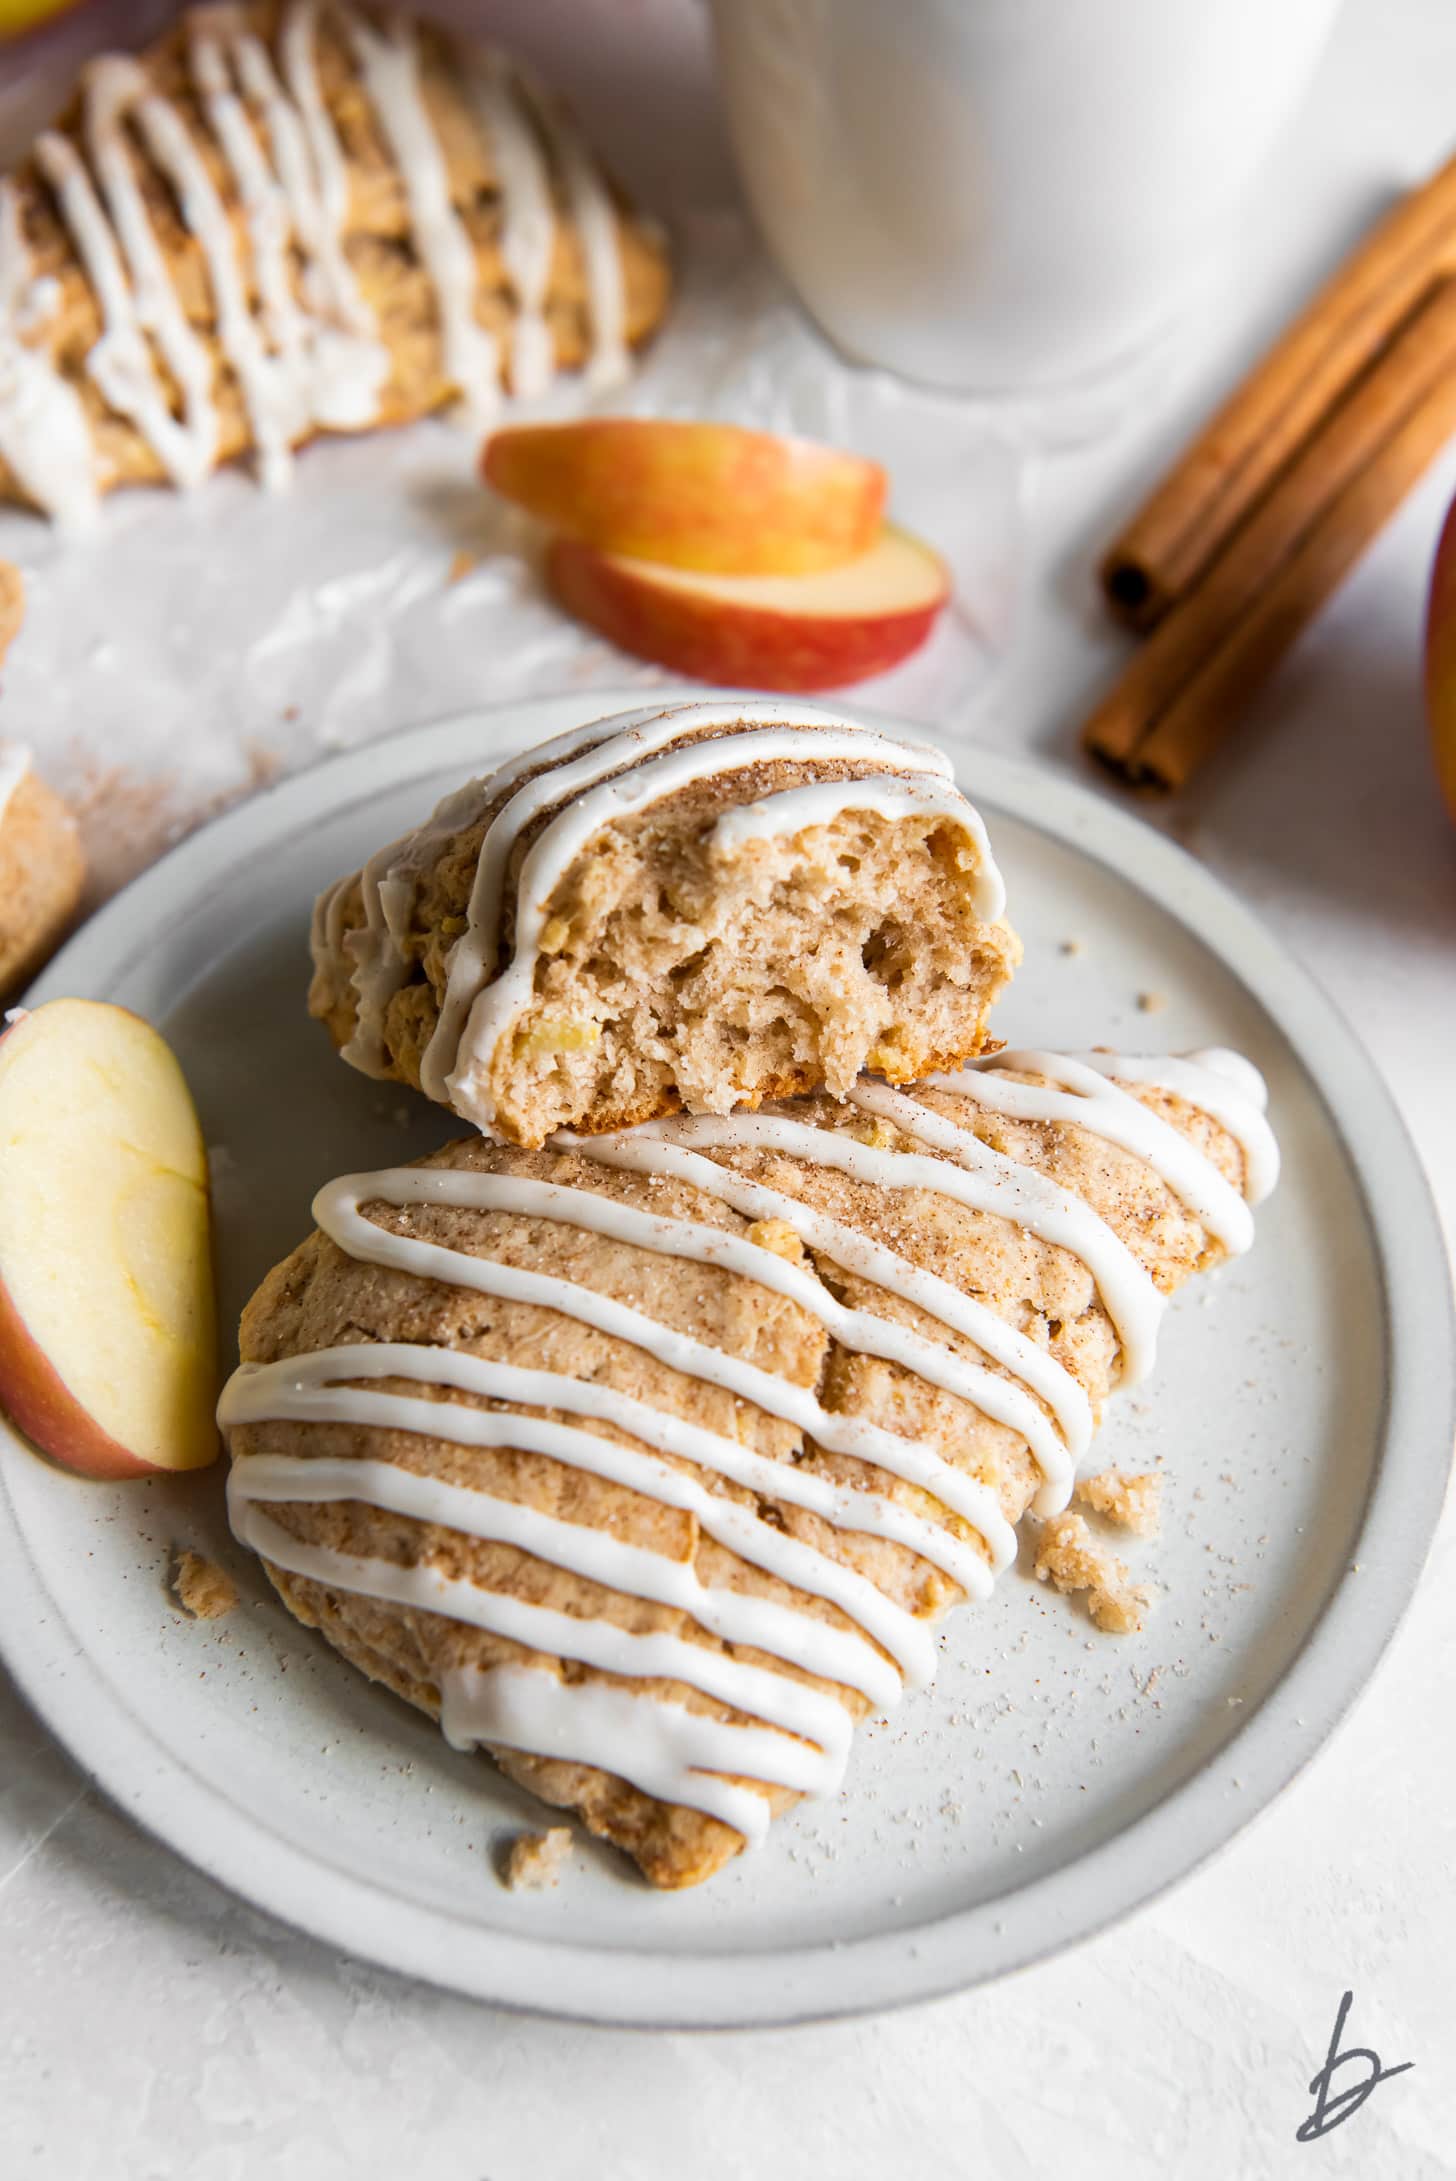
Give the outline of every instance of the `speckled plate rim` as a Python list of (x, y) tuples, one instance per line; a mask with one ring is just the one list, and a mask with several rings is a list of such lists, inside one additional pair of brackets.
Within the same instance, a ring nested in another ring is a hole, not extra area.
[[(87, 1649), (42, 1581), (0, 1473), (0, 1653), (28, 1700), (95, 1783), (136, 1821), (217, 1882), (317, 1939), (387, 1967), (495, 2003), (578, 2020), (661, 2027), (747, 2027), (831, 2018), (903, 2005), (987, 1981), (1076, 1943), (1149, 1901), (1221, 1848), (1295, 1777), (1327, 1738), (1374, 1670), (1410, 1601), (1441, 1507), (1456, 1427), (1456, 1327), (1445, 1244), (1423, 1170), (1383, 1079), (1327, 996), (1233, 895), (1181, 849), (1073, 781), (978, 746), (950, 745), (978, 801), (1110, 869), (1194, 933), (1269, 1015), (1315, 1086), (1359, 1185), (1384, 1297), (1385, 1407), (1373, 1477), (1358, 1533), (1359, 1583), (1341, 1578), (1283, 1678), (1252, 1719), (1200, 1770), (1112, 1839), (1012, 1894), (896, 1932), (774, 1952), (627, 1952), (469, 1928), (316, 1859), (231, 1804), (219, 1787), (168, 1751), (100, 1678), (76, 1671)], [(27, 997), (107, 996), (151, 931), (190, 908), (228, 870), (285, 834), (387, 790), (475, 760), (482, 726), (510, 716), (523, 745), (580, 718), (587, 700), (605, 712), (642, 700), (640, 690), (486, 707), (371, 744), (278, 784), (185, 842), (92, 918)]]

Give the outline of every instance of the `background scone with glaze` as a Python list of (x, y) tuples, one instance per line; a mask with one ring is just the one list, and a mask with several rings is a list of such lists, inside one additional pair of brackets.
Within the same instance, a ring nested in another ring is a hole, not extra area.
[(469, 1137), (417, 1165), (341, 1178), (314, 1201), (318, 1230), (268, 1276), (243, 1315), (240, 1366), (218, 1412), (230, 1443), (229, 1513), (288, 1607), (363, 1671), (440, 1720), (452, 1744), (487, 1748), (511, 1776), (630, 1853), (655, 1885), (678, 1888), (709, 1877), (802, 1795), (837, 1791), (857, 1723), (933, 1673), (933, 1622), (961, 1599), (982, 1597), (1015, 1554), (1014, 1522), (1065, 1508), (1106, 1394), (1150, 1370), (1165, 1295), (1253, 1239), (1250, 1208), (1278, 1167), (1256, 1073), (1230, 1053), (1156, 1062), (1023, 1051), (905, 1093), (865, 1078), (842, 1104), (820, 1095), (747, 1116), (672, 1119), (530, 1152)]
[(406, 18), (320, 0), (253, 0), (249, 5), (192, 8), (144, 55), (105, 55), (85, 68), (74, 104), (0, 190), (0, 335), (7, 361), (0, 387), (0, 493), (73, 523), (88, 518), (99, 494), (133, 481), (195, 486), (220, 464), (251, 450), (265, 485), (285, 483), (293, 447), (323, 431), (361, 431), (419, 417), (458, 398), (477, 432), (492, 420), (502, 382), (524, 395), (542, 394), (558, 366), (584, 366), (594, 386), (616, 383), (668, 304), (667, 254), (658, 230), (635, 218), (601, 170), (564, 104), (502, 55)]
[(953, 781), (949, 758), (803, 704), (714, 700), (616, 715), (560, 736), (445, 799), (430, 819), (321, 896), (314, 920), (311, 1006), (350, 1063), (373, 1075), (408, 1082), (502, 1139), (537, 1146), (559, 1127), (604, 1131), (674, 1111), (721, 1112), (822, 1086), (843, 1094), (865, 1066), (905, 1082), (979, 1051), (989, 1010), (1021, 955), (982, 822)]

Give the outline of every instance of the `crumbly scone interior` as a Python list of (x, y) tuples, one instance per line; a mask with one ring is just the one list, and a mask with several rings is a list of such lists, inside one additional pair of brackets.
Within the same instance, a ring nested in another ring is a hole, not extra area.
[[(546, 801), (510, 840), (495, 923), (480, 918), (479, 975), (451, 1020), (452, 992), (476, 919), (481, 868), (521, 791), (549, 790), (557, 764), (521, 770), (472, 808), (464, 796), (321, 902), (310, 1005), (355, 1066), (421, 1087), (498, 1136), (536, 1146), (557, 1129), (610, 1130), (672, 1111), (721, 1112), (825, 1085), (842, 1094), (865, 1066), (903, 1082), (974, 1055), (985, 1042), (987, 1013), (1020, 959), (1019, 941), (999, 911), (999, 880), (975, 812), (922, 754), (865, 730), (839, 727), (832, 714), (765, 703), (755, 707), (691, 706), (667, 756), (720, 768), (621, 818), (610, 814), (540, 879), (536, 861), (579, 804)], [(635, 756), (640, 728), (600, 722), (604, 770), (579, 800), (627, 789), (651, 761)], [(758, 809), (799, 811), (798, 796), (813, 790), (802, 824), (733, 831)], [(512, 964), (519, 995), (486, 1037), (481, 1021)], [(753, 746), (793, 733), (794, 755), (753, 757)]]
[(246, 1310), (230, 1428), (234, 1525), (262, 1554), (286, 1604), (365, 1671), (494, 1753), (511, 1775), (628, 1851), (658, 1886), (706, 1878), (802, 1791), (831, 1791), (855, 1720), (892, 1702), (934, 1620), (987, 1584), (1025, 1510), (1067, 1503), (1079, 1402), (1089, 1431), (1114, 1383), (1147, 1363), (1161, 1297), (1247, 1239), (1247, 1206), (1273, 1178), (1265, 1124), (1213, 1081), (1213, 1113), (1193, 1102), (1198, 1074), (1169, 1063), (1158, 1081), (1108, 1082), (1116, 1063), (1020, 1055), (976, 1069), (977, 1096), (945, 1083), (906, 1094), (866, 1080), (843, 1106), (821, 1096), (737, 1119), (679, 1120), (535, 1153), (469, 1138), (424, 1162), (321, 1193), (318, 1232), (271, 1274)]
[(749, 843), (731, 861), (712, 853), (712, 822), (724, 798), (721, 787), (598, 836), (553, 899), (534, 993), (496, 1067), (494, 1090), (503, 1132), (521, 1141), (600, 1112), (613, 1124), (678, 1103), (692, 1113), (722, 1112), (819, 1082), (841, 1095), (866, 1066), (899, 1083), (956, 1063), (982, 1047), (988, 1011), (1020, 953), (1009, 927), (977, 918), (968, 884), (975, 852), (955, 828), (923, 816), (893, 820), (854, 809), (799, 835)]

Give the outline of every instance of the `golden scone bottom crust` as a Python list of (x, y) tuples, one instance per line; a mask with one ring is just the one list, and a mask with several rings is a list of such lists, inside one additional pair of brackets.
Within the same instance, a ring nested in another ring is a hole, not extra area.
[(934, 1669), (933, 1625), (952, 1604), (983, 1596), (1014, 1553), (1016, 1521), (1065, 1509), (1106, 1394), (1149, 1370), (1164, 1298), (1193, 1273), (1249, 1246), (1251, 1209), (1278, 1172), (1257, 1074), (1231, 1053), (1175, 1058), (1002, 1053), (907, 1092), (873, 1079), (750, 1114), (677, 1117), (530, 1150), (469, 1138), (414, 1166), (340, 1178), (315, 1200), (318, 1230), (265, 1280), (242, 1320), (242, 1365), (223, 1397), (232, 1520), (292, 1611), (365, 1672), (436, 1717), (456, 1746), (486, 1748), (510, 1775), (627, 1851), (656, 1886), (706, 1879), (802, 1795), (837, 1790), (857, 1720), (884, 1711)]
[(951, 777), (948, 758), (818, 708), (781, 700), (713, 700), (616, 715), (568, 732), (446, 798), (428, 820), (321, 896), (314, 922), (311, 1004), (346, 1059), (369, 1074), (409, 1083), (502, 1139), (538, 1147), (557, 1129), (611, 1130), (672, 1112), (721, 1113), (824, 1086), (842, 1095), (866, 1066), (899, 1083), (971, 1057), (985, 1045), (987, 1013), (1020, 958), (984, 825)]
[(521, 66), (432, 27), (323, 0), (187, 8), (174, 28), (142, 56), (106, 55), (86, 67), (71, 108), (0, 188), (0, 494), (75, 524), (89, 519), (99, 495), (128, 482), (195, 486), (220, 464), (250, 452), (265, 485), (286, 484), (294, 448), (319, 433), (393, 425), (457, 401), (477, 432), (494, 416), (501, 386), (539, 395), (559, 367), (584, 366), (593, 385), (612, 385), (667, 307), (668, 265), (659, 231), (635, 217), (600, 169), (568, 109)]

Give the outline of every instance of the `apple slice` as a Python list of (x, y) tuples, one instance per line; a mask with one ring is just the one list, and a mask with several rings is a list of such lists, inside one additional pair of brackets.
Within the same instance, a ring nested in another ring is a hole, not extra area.
[(197, 1117), (179, 1066), (163, 1039), (139, 1017), (112, 1005), (65, 998), (18, 1015), (0, 1040), (0, 1405), (40, 1449), (71, 1469), (111, 1479), (203, 1466), (216, 1456), (216, 1361), (206, 1157)]
[(951, 592), (946, 566), (931, 549), (901, 530), (886, 525), (871, 550), (838, 568), (813, 575), (782, 577), (704, 576), (605, 553), (570, 539), (555, 539), (548, 552), (547, 579), (561, 604), (622, 648), (687, 676), (726, 685), (793, 692), (839, 687), (889, 669), (924, 641)]
[(564, 534), (601, 550), (700, 572), (794, 576), (837, 566), (865, 553), (875, 542), (885, 501), (886, 477), (879, 465), (831, 446), (720, 423), (608, 417), (558, 425), (512, 427), (493, 434), (483, 451), (482, 474), (494, 489)]

